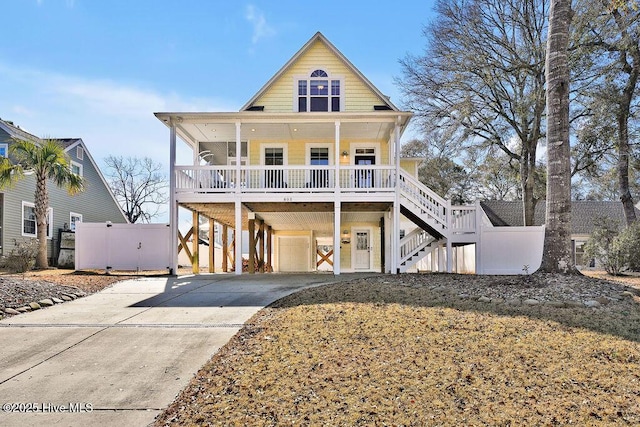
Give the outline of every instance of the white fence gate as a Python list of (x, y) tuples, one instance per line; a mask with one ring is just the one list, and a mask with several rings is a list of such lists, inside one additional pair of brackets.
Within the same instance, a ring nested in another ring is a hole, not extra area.
[(86, 223), (78, 222), (76, 226), (75, 257), (75, 269), (80, 270), (85, 269), (130, 270), (138, 271), (147, 270), (165, 270), (171, 268), (171, 237), (169, 224), (122, 224), (100, 223)]
[(529, 226), (527, 227), (482, 227), (479, 248), (480, 263), (476, 267), (476, 274), (523, 274), (535, 272), (541, 265), (544, 241), (544, 226)]

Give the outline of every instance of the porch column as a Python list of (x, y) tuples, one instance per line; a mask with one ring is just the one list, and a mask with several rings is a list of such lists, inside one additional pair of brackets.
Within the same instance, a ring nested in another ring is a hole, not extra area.
[(334, 251), (333, 256), (333, 269), (334, 275), (341, 275), (341, 265), (340, 261), (341, 255), (341, 201), (340, 178), (340, 127), (341, 123), (338, 119), (335, 123), (335, 137), (334, 160), (335, 167), (334, 200), (334, 232), (333, 247)]
[(335, 121), (335, 138), (334, 157), (335, 175), (335, 179), (334, 188), (336, 193), (340, 193), (340, 149), (340, 121)]
[(241, 125), (240, 121), (235, 123), (236, 131), (236, 153), (235, 157), (236, 161), (236, 171), (235, 190), (236, 194), (239, 194), (241, 190), (241, 181), (242, 183), (241, 176)]
[(169, 174), (170, 196), (169, 207), (170, 237), (170, 245), (171, 249), (170, 256), (170, 262), (169, 269), (172, 274), (178, 274), (178, 206), (176, 198), (176, 176), (175, 172), (176, 152), (176, 128), (174, 122), (171, 120), (170, 129), (170, 154), (169, 165), (170, 169)]
[(452, 264), (453, 260), (452, 251), (452, 244), (450, 239), (446, 239), (446, 263), (447, 273), (452, 273)]
[(235, 248), (235, 274), (238, 275), (242, 274), (242, 206), (240, 200), (235, 200), (235, 228), (234, 232)]
[(192, 270), (193, 274), (199, 274), (199, 214), (197, 211), (193, 211), (193, 218), (192, 231), (193, 229), (192, 238)]
[(340, 275), (341, 263), (340, 264), (341, 250), (341, 203), (338, 199), (334, 203), (334, 246), (333, 263), (333, 267), (334, 275)]
[(393, 180), (394, 184), (394, 195), (393, 218), (393, 223), (391, 233), (391, 255), (390, 259), (391, 265), (391, 274), (397, 274), (399, 267), (400, 239), (400, 202), (401, 204), (399, 179), (400, 171), (400, 125), (401, 117), (397, 117), (397, 122), (394, 128), (395, 175)]
[(209, 265), (208, 269), (209, 273), (215, 273), (215, 222), (213, 219), (209, 219), (209, 229), (208, 233), (209, 247), (209, 260), (208, 258)]

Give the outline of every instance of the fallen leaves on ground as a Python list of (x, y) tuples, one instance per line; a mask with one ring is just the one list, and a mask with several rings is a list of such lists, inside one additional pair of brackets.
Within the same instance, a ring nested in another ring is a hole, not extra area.
[[(425, 286), (408, 287), (379, 280), (321, 286), (296, 293), (261, 311), (201, 370), (171, 406), (158, 419), (155, 425), (396, 425), (400, 426), (421, 425), (637, 425), (640, 421), (640, 309), (630, 300), (616, 309), (513, 307), (454, 298), (428, 287), (429, 275), (423, 275)], [(474, 276), (456, 277), (455, 281), (474, 281)]]

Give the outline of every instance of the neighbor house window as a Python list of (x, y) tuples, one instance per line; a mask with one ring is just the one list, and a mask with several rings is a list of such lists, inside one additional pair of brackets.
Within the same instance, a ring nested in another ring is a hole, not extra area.
[(75, 212), (70, 212), (70, 217), (69, 228), (70, 230), (75, 232), (77, 223), (82, 222), (82, 218), (83, 218), (82, 214), (74, 213)]
[(3, 157), (8, 157), (8, 144), (6, 143), (0, 143), (0, 156)]
[(72, 161), (70, 166), (71, 172), (77, 175), (82, 176), (83, 176), (83, 165), (79, 163)]
[(316, 70), (311, 73), (309, 77), (297, 79), (297, 111), (302, 112), (336, 112), (340, 110), (342, 90), (341, 85), (341, 79), (330, 77), (326, 71), (322, 70)]
[[(35, 211), (35, 205), (32, 203), (22, 201), (22, 235), (28, 237), (37, 237), (37, 225)], [(53, 209), (48, 207), (47, 216), (47, 238), (51, 238), (53, 231)]]
[(76, 151), (76, 158), (79, 160), (83, 160), (84, 152), (84, 151), (83, 147), (79, 146), (77, 146)]

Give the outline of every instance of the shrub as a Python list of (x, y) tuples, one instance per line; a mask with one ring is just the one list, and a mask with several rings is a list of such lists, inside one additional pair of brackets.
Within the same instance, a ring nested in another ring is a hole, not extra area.
[(618, 237), (621, 248), (628, 269), (632, 271), (640, 271), (640, 224), (637, 220), (635, 223), (625, 229)]
[(618, 275), (627, 270), (640, 270), (640, 223), (636, 223), (628, 227), (622, 231), (619, 231), (618, 223), (608, 219), (598, 219), (596, 222), (596, 228), (590, 239), (585, 245), (585, 255), (589, 258), (594, 258), (609, 274)]
[(22, 241), (18, 241), (14, 238), (14, 248), (10, 251), (9, 255), (5, 256), (3, 260), (3, 265), (8, 271), (12, 272), (23, 273), (33, 268), (38, 251), (38, 239), (26, 239)]

